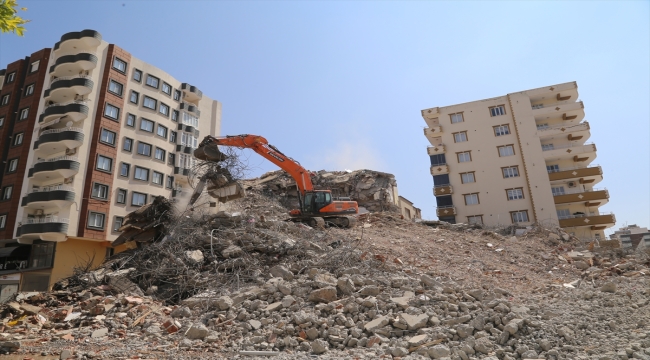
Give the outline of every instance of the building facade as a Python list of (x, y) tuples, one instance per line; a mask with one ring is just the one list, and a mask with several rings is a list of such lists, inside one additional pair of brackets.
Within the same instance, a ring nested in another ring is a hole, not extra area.
[(427, 149), (429, 157), (439, 220), (451, 222), (481, 223), (488, 225), (529, 225), (535, 223), (552, 226), (557, 225), (583, 239), (605, 239), (604, 229), (614, 226), (616, 216), (599, 212), (599, 208), (608, 202), (608, 190), (594, 188), (603, 178), (601, 166), (591, 164), (596, 159), (596, 145), (587, 141), (590, 136), (590, 124), (585, 120), (584, 104), (578, 100), (577, 83), (570, 82), (462, 104), (424, 109), (421, 113), (427, 125), (423, 132), (432, 145)]
[(221, 104), (204, 96), (198, 88), (178, 80), (154, 66), (132, 56), (126, 50), (102, 40), (101, 34), (93, 29), (64, 34), (53, 48), (43, 49), (8, 65), (0, 74), (0, 277), (0, 289), (5, 294), (17, 290), (44, 290), (61, 278), (69, 275), (75, 267), (102, 262), (111, 242), (119, 235), (117, 231), (125, 215), (158, 196), (174, 199), (188, 193), (187, 175), (194, 162), (192, 152), (204, 135), (219, 135)]

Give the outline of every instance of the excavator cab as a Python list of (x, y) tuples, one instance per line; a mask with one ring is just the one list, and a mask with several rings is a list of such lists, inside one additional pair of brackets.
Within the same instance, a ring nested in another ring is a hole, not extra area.
[(313, 191), (305, 193), (303, 210), (306, 215), (315, 214), (319, 214), (320, 210), (324, 207), (332, 203), (332, 197), (330, 191)]

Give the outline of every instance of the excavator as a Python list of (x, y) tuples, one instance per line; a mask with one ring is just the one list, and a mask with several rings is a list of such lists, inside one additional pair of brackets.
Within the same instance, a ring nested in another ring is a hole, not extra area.
[(359, 212), (358, 203), (347, 198), (333, 198), (331, 190), (315, 190), (309, 172), (296, 161), (284, 154), (271, 144), (262, 136), (245, 134), (240, 135), (220, 137), (206, 136), (195, 150), (193, 154), (195, 158), (215, 164), (217, 170), (208, 172), (201, 176), (188, 205), (193, 205), (208, 184), (208, 193), (223, 202), (242, 196), (243, 188), (232, 188), (240, 186), (228, 178), (227, 168), (220, 172), (218, 164), (226, 160), (227, 156), (219, 150), (219, 146), (224, 146), (251, 149), (288, 173), (295, 180), (298, 190), (300, 208), (291, 210), (289, 214), (291, 221), (305, 223), (313, 227), (324, 227), (326, 223), (341, 227), (353, 228), (356, 223), (356, 216)]

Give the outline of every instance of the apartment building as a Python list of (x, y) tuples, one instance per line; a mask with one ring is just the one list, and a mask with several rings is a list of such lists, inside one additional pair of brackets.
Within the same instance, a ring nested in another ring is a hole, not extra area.
[(585, 120), (584, 104), (578, 100), (578, 88), (574, 81), (456, 105), (425, 109), (420, 112), (427, 125), (423, 132), (431, 144), (428, 150), (439, 219), (448, 222), (482, 223), (487, 225), (532, 224), (557, 225), (583, 239), (605, 239), (604, 230), (615, 225), (615, 215), (600, 212), (599, 208), (609, 202), (608, 190), (594, 187), (604, 179), (601, 167), (592, 164), (596, 157), (596, 145), (589, 142), (590, 124)]
[(125, 215), (158, 196), (175, 199), (188, 193), (187, 175), (194, 162), (192, 152), (204, 135), (219, 135), (221, 104), (203, 95), (197, 87), (176, 79), (169, 74), (135, 57), (117, 45), (107, 43), (96, 30), (66, 33), (52, 48), (43, 49), (7, 65), (0, 73), (0, 286), (3, 297), (18, 290), (44, 290), (60, 279), (70, 274), (75, 266), (102, 261), (115, 237)]

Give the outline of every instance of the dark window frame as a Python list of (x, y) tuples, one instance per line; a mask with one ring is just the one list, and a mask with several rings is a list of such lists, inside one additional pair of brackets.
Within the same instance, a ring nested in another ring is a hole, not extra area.
[[(163, 81), (161, 87), (161, 91), (166, 94), (171, 96), (173, 89), (173, 88), (170, 84)], [(165, 89), (165, 85), (169, 88), (169, 92), (165, 92), (164, 87)]]
[[(133, 179), (139, 181), (145, 182), (149, 182), (151, 171), (151, 169), (142, 167), (140, 166), (134, 165), (134, 170), (133, 175), (134, 173)], [(140, 179), (136, 177), (137, 171), (138, 169), (142, 170), (146, 170), (146, 180)]]
[[(12, 135), (11, 146), (12, 147), (16, 147), (20, 146), (24, 143), (25, 137), (25, 132), (17, 132)], [(16, 143), (16, 141), (19, 137), (20, 139), (20, 143)], [(18, 136), (19, 134), (20, 136), (20, 137)]]
[[(106, 101), (103, 113), (103, 117), (115, 121), (119, 121), (120, 114), (121, 112), (121, 108), (112, 104)], [(117, 109), (117, 116), (115, 117), (108, 115), (107, 114), (107, 110), (109, 106), (114, 108)]]
[(182, 97), (181, 91), (177, 89), (174, 89), (174, 93), (173, 98), (175, 101), (181, 101)]
[(8, 74), (7, 75), (5, 80), (5, 84), (9, 84), (14, 82), (15, 80), (16, 75), (16, 71), (14, 71)]
[[(128, 137), (124, 137), (124, 141), (123, 143), (122, 150), (127, 152), (132, 153), (134, 141), (134, 139)], [(130, 142), (130, 145), (128, 149), (126, 148), (127, 140), (131, 141)]]
[(169, 189), (173, 189), (174, 180), (174, 176), (168, 175), (166, 177), (165, 188)]
[[(7, 160), (7, 167), (6, 174), (9, 174), (17, 172), (19, 165), (20, 157), (16, 157)], [(15, 160), (16, 162), (16, 168), (13, 170), (11, 170), (11, 163)]]
[[(29, 117), (29, 113), (30, 107), (28, 106), (21, 109), (18, 114), (18, 118), (17, 121), (23, 121), (28, 119)], [(25, 117), (23, 117), (23, 114), (26, 109), (27, 113)]]
[[(89, 229), (102, 230), (105, 228), (106, 217), (106, 213), (95, 211), (88, 211), (88, 219), (86, 223), (86, 227)], [(95, 215), (102, 215), (102, 222), (101, 227), (92, 225), (90, 225), (91, 216), (94, 214)]]
[[(118, 188), (116, 192), (116, 204), (126, 204), (127, 199), (128, 195), (128, 190), (123, 188)], [(119, 201), (120, 195), (120, 193), (123, 193), (124, 195), (123, 201), (121, 202)]]
[[(165, 179), (165, 175), (164, 173), (153, 170), (152, 169), (151, 179), (151, 183), (157, 185), (162, 186), (160, 187), (164, 186)], [(160, 183), (155, 182), (154, 178), (156, 174), (160, 175)]]
[[(147, 74), (146, 80), (145, 81), (145, 85), (156, 89), (159, 89), (161, 81), (160, 78), (157, 77), (150, 74)], [(157, 80), (157, 85), (155, 86), (149, 84), (148, 82), (149, 78), (152, 78)]]
[[(167, 155), (167, 151), (159, 147), (156, 147), (154, 151), (154, 157), (153, 155), (154, 160), (162, 161), (164, 163), (166, 160)], [(162, 151), (162, 159), (158, 158), (157, 156), (158, 150)]]
[[(126, 74), (128, 70), (128, 62), (127, 62), (120, 58), (116, 56), (114, 56), (111, 64), (111, 68), (123, 74)], [(117, 62), (120, 62), (124, 64), (124, 70), (122, 70), (115, 66), (116, 61)]]
[[(150, 133), (154, 133), (155, 131), (155, 127), (156, 123), (153, 121), (145, 118), (141, 118), (141, 120), (139, 130), (142, 131)], [(142, 124), (145, 122), (149, 122), (153, 125), (152, 126), (150, 131), (142, 128)]]
[[(163, 138), (167, 141), (169, 129), (165, 126), (158, 123), (156, 127), (156, 136)], [(164, 136), (159, 134), (159, 131), (161, 128), (164, 129)]]
[[(96, 158), (95, 169), (95, 170), (100, 171), (106, 173), (112, 174), (113, 170), (113, 167), (114, 159), (110, 157), (101, 154), (97, 154)], [(98, 167), (100, 157), (110, 160), (110, 170), (105, 170)]]
[(4, 218), (4, 220), (2, 221), (0, 221), (0, 229), (5, 229), (6, 227), (8, 215), (8, 213), (4, 213), (0, 214), (0, 219)]
[[(130, 172), (131, 164), (124, 162), (120, 162), (120, 168), (118, 176), (122, 177), (129, 178), (130, 174)], [(122, 169), (124, 168), (124, 165), (126, 165), (126, 175), (123, 175)]]
[[(136, 150), (136, 154), (142, 156), (148, 157), (152, 157), (153, 149), (153, 145), (145, 142), (139, 141), (138, 140), (138, 145)], [(142, 144), (149, 147), (149, 153), (148, 155), (140, 153), (140, 144)]]
[[(145, 108), (156, 111), (157, 109), (158, 102), (157, 99), (150, 97), (146, 95), (143, 95), (143, 102), (142, 106)], [(154, 103), (152, 108), (144, 104), (147, 99), (153, 100)]]
[[(6, 106), (10, 103), (11, 95), (10, 93), (6, 94), (5, 94), (0, 97), (0, 106)], [(7, 99), (6, 101), (4, 100)]]
[[(132, 90), (129, 96), (129, 102), (133, 104), (138, 104), (139, 100), (140, 93), (136, 91)], [(134, 102), (133, 97), (135, 94), (135, 100)]]
[[(136, 68), (134, 68), (133, 75), (133, 80), (139, 83), (142, 83), (143, 72), (140, 70)], [(137, 79), (136, 78), (136, 74), (139, 74), (139, 80)]]
[[(0, 188), (0, 202), (3, 201), (8, 201), (12, 199), (14, 193), (13, 190), (14, 187), (13, 184), (11, 185), (7, 185), (3, 187)], [(11, 190), (8, 198), (4, 198), (5, 194), (7, 188), (10, 188)]]
[[(120, 216), (114, 216), (114, 220), (112, 230), (112, 232), (119, 232), (119, 228), (120, 228), (123, 226), (124, 222), (124, 217)], [(119, 226), (117, 226), (118, 222), (118, 219), (120, 219), (119, 224)]]
[[(127, 113), (126, 121), (125, 122), (125, 126), (135, 128), (136, 123), (137, 121), (137, 117), (135, 114)], [(134, 120), (132, 121), (134, 122), (130, 123), (130, 119)]]
[[(27, 85), (23, 94), (23, 98), (28, 97), (33, 95), (35, 90), (35, 83), (30, 83), (32, 84)], [(30, 93), (26, 92), (31, 88), (32, 92)]]
[[(99, 142), (103, 144), (108, 145), (115, 148), (117, 140), (118, 136), (116, 132), (109, 130), (106, 128), (102, 127), (100, 130)], [(113, 135), (113, 141), (112, 143), (102, 140), (102, 136), (105, 130), (106, 132), (114, 134)]]
[[(148, 194), (134, 191), (131, 191), (132, 196), (131, 205), (132, 206), (141, 206), (147, 204)], [(133, 200), (136, 194), (140, 195), (144, 195), (144, 200), (142, 204), (135, 204)]]
[[(121, 83), (113, 79), (109, 79), (109, 81), (107, 87), (107, 92), (108, 92), (121, 98), (122, 98), (124, 91), (124, 84)], [(120, 92), (119, 93), (111, 90), (111, 86), (112, 84), (116, 84), (119, 86), (120, 90)]]
[[(98, 182), (92, 182), (91, 193), (91, 198), (100, 200), (107, 201), (109, 200), (110, 192), (110, 185), (104, 183)], [(96, 186), (101, 186), (105, 187), (106, 195), (105, 197), (102, 197), (94, 195), (95, 187)]]

